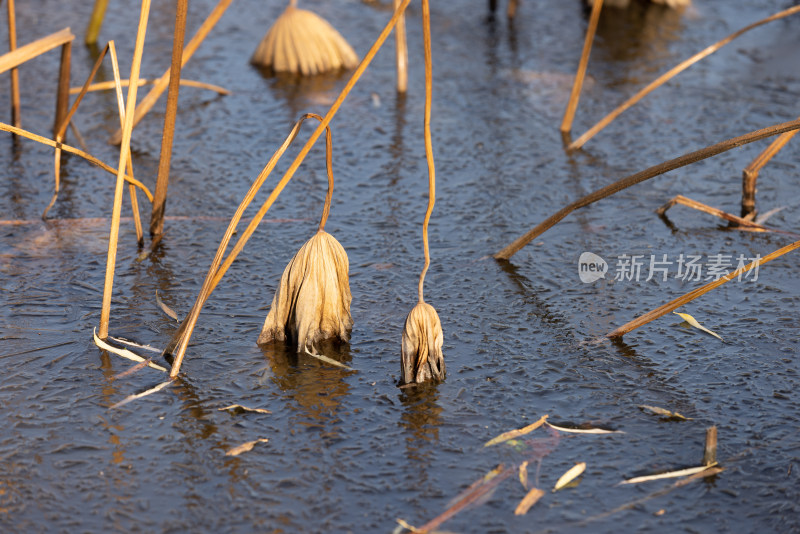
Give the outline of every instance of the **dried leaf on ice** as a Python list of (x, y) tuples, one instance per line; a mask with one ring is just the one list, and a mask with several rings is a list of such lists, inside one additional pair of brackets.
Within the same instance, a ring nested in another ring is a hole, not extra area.
[(93, 331), (94, 342), (98, 347), (128, 359), (138, 362), (146, 362), (149, 367), (159, 370), (163, 372), (167, 372), (167, 369), (144, 358), (126, 349), (118, 348), (106, 343), (99, 338), (96, 333), (96, 327)]
[(520, 502), (514, 511), (515, 515), (525, 515), (528, 511), (545, 493), (543, 490), (536, 488), (532, 488)]
[(520, 464), (519, 469), (519, 478), (522, 485), (525, 489), (528, 489), (528, 475), (527, 468), (529, 461), (526, 460)]
[(526, 434), (540, 427), (546, 422), (548, 415), (544, 415), (540, 419), (533, 423), (522, 428), (505, 432), (498, 436), (488, 441), (484, 445), (484, 447), (492, 446)]
[(256, 440), (244, 443), (240, 445), (230, 449), (224, 454), (227, 456), (237, 456), (242, 453), (247, 452), (253, 449), (256, 444), (262, 442), (269, 442), (268, 438), (261, 438)]
[(352, 320), (350, 312), (351, 296), (348, 277), (349, 262), (345, 250), (334, 237), (323, 231), (319, 231), (300, 248), (285, 269), (258, 340), (259, 344), (289, 339), (295, 344), (297, 352), (301, 352), (321, 341), (332, 338), (349, 342)]
[(343, 368), (349, 370), (353, 370), (352, 368), (342, 363), (335, 360), (324, 355), (312, 352), (306, 348), (304, 352), (309, 355), (331, 365)]
[(218, 408), (218, 411), (228, 411), (239, 414), (239, 413), (252, 412), (265, 414), (269, 414), (273, 413), (269, 410), (261, 408), (251, 408), (247, 407), (237, 404), (233, 404), (225, 407)]
[(157, 290), (155, 291), (156, 298), (156, 302), (159, 308), (168, 316), (172, 318), (177, 322), (180, 322), (177, 313), (164, 303), (160, 297)]
[(135, 341), (119, 337), (109, 336), (106, 338), (116, 342), (130, 346), (133, 346), (145, 350), (161, 354), (163, 349), (156, 348), (149, 345), (144, 345)]
[(655, 406), (643, 405), (637, 406), (642, 410), (671, 419), (686, 420), (691, 420), (691, 418), (688, 418), (679, 413), (670, 411), (660, 407)]
[(714, 463), (707, 465), (684, 469), (663, 473), (638, 477), (636, 477), (622, 481), (620, 484), (632, 484), (662, 479), (683, 477), (700, 473), (710, 468), (717, 466), (716, 461)]
[(561, 432), (583, 434), (605, 434), (624, 433), (623, 431), (598, 428), (579, 428), (558, 426), (548, 422), (546, 424), (550, 427)]
[(570, 469), (560, 477), (553, 488), (553, 492), (557, 491), (565, 486), (582, 474), (585, 471), (586, 465), (585, 461), (577, 464)]
[(689, 314), (673, 311), (674, 314), (679, 315), (683, 319), (690, 325), (715, 337), (722, 340), (721, 336), (720, 336), (711, 330), (703, 326), (693, 317)]
[(160, 383), (153, 387), (141, 393), (131, 395), (127, 397), (121, 401), (111, 406), (110, 409), (115, 409), (120, 407), (132, 401), (149, 395), (157, 392), (169, 385), (172, 384), (174, 379), (170, 379), (170, 380)]
[(299, 9), (290, 4), (275, 22), (259, 44), (251, 58), (251, 63), (272, 69), (276, 72), (289, 72), (310, 75), (343, 68), (354, 68), (358, 63), (358, 56), (341, 34), (322, 18), (311, 11)]
[(446, 371), (442, 350), (443, 340), (443, 333), (440, 320), (436, 311), (432, 306), (420, 300), (409, 313), (406, 319), (402, 336), (401, 363), (401, 373), (400, 384), (421, 383), (430, 380), (444, 380)]

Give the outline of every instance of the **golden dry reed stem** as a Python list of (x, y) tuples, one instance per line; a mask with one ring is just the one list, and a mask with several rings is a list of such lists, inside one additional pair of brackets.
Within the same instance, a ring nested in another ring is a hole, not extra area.
[(0, 56), (0, 73), (10, 70), (32, 59), (66, 43), (72, 41), (75, 37), (67, 27), (61, 30), (23, 46), (19, 47), (12, 52)]
[[(212, 11), (183, 50), (181, 58), (181, 68), (185, 65), (225, 12), (232, 0), (220, 0)], [(149, 111), (167, 88), (170, 79), (171, 65), (158, 80), (153, 87), (137, 106), (133, 121), (134, 129), (142, 119)], [(112, 137), (110, 141), (111, 144), (118, 144), (121, 140), (122, 132), (118, 130)]]
[[(239, 222), (245, 211), (281, 157), (296, 137), (303, 122), (309, 118), (315, 118), (322, 122), (324, 118), (312, 113), (307, 113), (298, 120), (284, 142), (269, 160), (238, 207), (218, 247), (217, 252), (196, 300), (192, 308), (165, 351), (167, 353), (177, 348), (171, 371), (171, 377), (177, 376), (183, 358), (200, 311), (230, 266), (241, 251), (276, 198), (283, 188), (279, 183), (252, 219), (223, 263), (222, 258)], [(333, 182), (330, 165), (328, 171), (329, 188), (323, 212), (329, 211)], [(331, 151), (332, 145), (330, 128), (326, 125), (326, 147), (328, 151), (327, 161), (332, 162)]]
[(590, 139), (614, 120), (626, 110), (631, 107), (651, 92), (665, 83), (673, 77), (697, 62), (718, 50), (736, 38), (750, 30), (765, 24), (800, 12), (800, 5), (781, 11), (771, 16), (744, 27), (725, 38), (715, 43), (679, 64), (660, 76), (603, 118), (595, 125), (568, 146), (568, 151), (580, 148)]
[(685, 206), (717, 217), (739, 226), (744, 227), (752, 231), (759, 232), (766, 232), (771, 230), (755, 222), (741, 218), (695, 200), (686, 197), (682, 195), (677, 195), (655, 211), (659, 215), (665, 215), (666, 211), (676, 204), (680, 204)]
[(583, 197), (563, 208), (498, 252), (493, 257), (499, 260), (508, 260), (517, 252), (532, 240), (546, 231), (572, 212), (641, 182), (670, 171), (716, 155), (748, 143), (785, 132), (800, 128), (800, 119), (775, 125), (724, 141), (664, 162), (619, 180)]
[[(40, 143), (55, 148), (58, 144), (54, 140), (35, 134), (23, 129), (14, 127), (5, 123), (0, 122), (0, 131), (5, 131)], [(86, 152), (61, 142), (60, 148), (64, 151), (78, 156), (112, 174), (116, 175), (117, 170)], [(126, 175), (125, 180), (134, 185), (145, 193), (149, 200), (152, 201), (152, 194), (146, 186), (131, 176)]]
[(759, 173), (762, 168), (797, 134), (797, 130), (789, 132), (785, 132), (777, 138), (754, 159), (743, 171), (743, 182), (742, 205), (741, 212), (743, 217), (753, 214), (755, 211), (755, 200), (756, 184)]
[(71, 55), (72, 41), (62, 44), (57, 93), (55, 115), (53, 130), (55, 135), (66, 116), (69, 105), (69, 96), (71, 63)]
[[(11, 91), (12, 99), (11, 114), (12, 118), (11, 123), (16, 127), (21, 127), (20, 100), (18, 71), (15, 67), (10, 72), (11, 78)], [(7, 4), (8, 20), (8, 25), (9, 51), (13, 51), (17, 49), (16, 40), (16, 28), (15, 7), (14, 0), (8, 0)]]
[(95, 2), (85, 36), (85, 43), (88, 45), (94, 44), (98, 41), (99, 34), (104, 18), (108, 2), (108, 0), (95, 0)]
[(121, 209), (124, 178), (130, 146), (131, 134), (133, 126), (133, 120), (141, 61), (145, 39), (150, 6), (150, 0), (142, 0), (140, 16), (130, 76), (131, 83), (128, 91), (122, 140), (117, 175), (108, 250), (105, 280), (98, 337), (104, 340), (108, 335), (108, 330), (110, 315), (110, 306), (114, 275)]
[(432, 102), (432, 60), (431, 41), (429, 0), (422, 0), (423, 43), (424, 47), (425, 75), (424, 133), (424, 139), (429, 181), (429, 198), (422, 229), (425, 263), (419, 279), (418, 294), (419, 302), (424, 302), (423, 293), (424, 279), (430, 264), (430, 260), (428, 236), (428, 226), (435, 202), (435, 171), (430, 123)]
[[(393, 15), (380, 34), (332, 105), (320, 124), (319, 124), (262, 207), (265, 212), (292, 177), (322, 132), (328, 128), (330, 122), (351, 90), (369, 65), (407, 7), (411, 0), (403, 0), (402, 4), (396, 9)], [(203, 286), (193, 307), (165, 350), (165, 354), (173, 354), (175, 358), (170, 373), (171, 378), (177, 376), (194, 326), (203, 304), (210, 294), (211, 278), (216, 272), (216, 267), (219, 263), (235, 226), (232, 220), (221, 243)], [(254, 226), (262, 219), (257, 216), (250, 224)], [(244, 246), (243, 235), (240, 240)], [(244, 208), (240, 205), (242, 212)]]
[(178, 104), (181, 72), (181, 63), (188, 6), (188, 0), (177, 0), (172, 53), (166, 111), (163, 128), (161, 148), (154, 201), (152, 208), (149, 229), (151, 236), (162, 235), (163, 227), (166, 200), (169, 182), (169, 174), (176, 116)]
[[(218, 93), (222, 95), (230, 95), (231, 91), (223, 87), (194, 80), (189, 80), (181, 78), (179, 83), (183, 87), (191, 87), (210, 90)], [(88, 92), (114, 89), (114, 81), (94, 83), (88, 87)], [(140, 79), (138, 83), (140, 87), (144, 85), (153, 85), (159, 80), (144, 79)], [(81, 91), (81, 87), (72, 87), (69, 94), (76, 94)], [(122, 87), (129, 87), (129, 80), (121, 80)]]
[[(323, 231), (329, 215), (332, 201), (332, 196), (334, 185), (334, 181), (332, 167), (332, 136), (329, 126), (326, 129), (326, 171), (328, 183), (328, 189), (326, 193), (326, 197), (323, 208), (323, 211), (318, 228), (319, 233)], [(321, 121), (323, 117), (313, 114), (308, 114)]]
[(582, 51), (567, 107), (561, 125), (560, 130), (565, 133), (570, 132), (579, 101), (582, 87), (584, 81), (590, 55), (594, 38), (598, 24), (603, 3), (603, 0), (595, 0), (593, 5)]
[[(403, 15), (399, 18), (395, 28), (396, 46), (397, 82), (397, 91), (404, 94), (407, 90), (407, 73), (408, 55), (405, 22), (405, 16)], [(393, 6), (396, 10), (402, 0), (394, 0)]]
[(752, 262), (746, 266), (729, 273), (722, 277), (675, 299), (627, 323), (606, 335), (610, 338), (620, 338), (631, 331), (652, 321), (686, 304), (712, 290), (749, 271), (755, 267), (760, 266), (800, 247), (800, 240), (771, 253), (757, 261)]

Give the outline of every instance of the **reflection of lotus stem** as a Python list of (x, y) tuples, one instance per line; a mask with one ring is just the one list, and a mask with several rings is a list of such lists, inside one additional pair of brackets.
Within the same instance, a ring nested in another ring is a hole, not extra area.
[(423, 37), (425, 70), (425, 94), (424, 117), (424, 139), (429, 178), (429, 200), (423, 224), (423, 241), (425, 264), (420, 276), (418, 292), (420, 302), (424, 302), (423, 295), (423, 289), (424, 279), (430, 263), (428, 236), (428, 225), (435, 202), (435, 172), (430, 124), (432, 101), (432, 63), (429, 4), (428, 0), (422, 0)]

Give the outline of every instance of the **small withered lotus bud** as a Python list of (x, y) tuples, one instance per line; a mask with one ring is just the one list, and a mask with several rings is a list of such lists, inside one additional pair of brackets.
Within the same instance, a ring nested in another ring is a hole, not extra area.
[(401, 374), (400, 385), (411, 383), (420, 383), (430, 380), (445, 380), (445, 364), (442, 351), (443, 339), (443, 333), (439, 317), (434, 308), (421, 300), (411, 311), (406, 318), (402, 339)]
[(319, 341), (331, 339), (349, 341), (353, 321), (350, 312), (351, 296), (348, 277), (349, 262), (345, 250), (333, 236), (321, 230), (300, 248), (285, 269), (258, 340), (259, 344), (290, 339), (298, 352), (311, 348)]

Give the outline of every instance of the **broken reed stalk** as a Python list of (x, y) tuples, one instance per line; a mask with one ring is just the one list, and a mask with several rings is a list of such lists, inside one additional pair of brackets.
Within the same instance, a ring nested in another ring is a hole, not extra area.
[[(220, 0), (189, 42), (184, 48), (181, 57), (181, 68), (185, 65), (225, 12), (232, 0)], [(172, 68), (171, 65), (158, 80), (154, 86), (136, 107), (136, 111), (133, 118), (133, 127), (135, 128), (142, 119), (149, 111), (167, 88), (169, 81)], [(109, 144), (120, 144), (122, 137), (122, 131), (119, 130), (112, 135)]]
[[(407, 90), (407, 73), (408, 55), (405, 22), (405, 16), (401, 15), (395, 28), (396, 46), (397, 80), (397, 91), (404, 94)], [(400, 4), (401, 0), (394, 0), (393, 5), (395, 11)]]
[(10, 70), (34, 58), (62, 45), (73, 40), (75, 37), (68, 28), (63, 29), (28, 44), (17, 48), (12, 52), (0, 56), (0, 73)]
[(161, 147), (154, 202), (152, 206), (149, 230), (151, 236), (162, 235), (163, 227), (166, 199), (169, 181), (169, 174), (173, 141), (179, 94), (181, 71), (181, 63), (188, 6), (188, 0), (176, 0), (176, 11), (172, 55), (169, 79), (169, 84)]
[(71, 56), (72, 40), (62, 44), (59, 71), (59, 79), (57, 89), (55, 115), (53, 128), (54, 136), (65, 119), (69, 105), (69, 94), (71, 66)]
[[(0, 131), (5, 131), (29, 139), (54, 148), (60, 146), (61, 150), (78, 156), (108, 172), (115, 175), (117, 174), (117, 170), (88, 153), (79, 149), (63, 143), (57, 143), (53, 140), (30, 132), (20, 128), (16, 128), (10, 125), (0, 122)], [(146, 186), (131, 176), (126, 174), (124, 178), (128, 182), (143, 191), (152, 203), (153, 198), (152, 194)]]
[(130, 143), (133, 124), (133, 120), (141, 61), (145, 39), (150, 6), (150, 0), (142, 0), (140, 16), (131, 70), (129, 78), (131, 82), (127, 96), (125, 115), (114, 199), (108, 250), (105, 280), (98, 337), (104, 340), (108, 335), (111, 297), (113, 286), (123, 189), (124, 177), (130, 150)]
[(560, 128), (561, 132), (565, 134), (571, 132), (572, 124), (579, 103), (580, 95), (588, 64), (589, 58), (603, 3), (603, 0), (595, 0), (593, 4), (581, 56), (568, 103)]
[(657, 209), (656, 212), (659, 216), (665, 216), (666, 211), (676, 204), (680, 204), (720, 218), (749, 231), (762, 232), (774, 231), (752, 221), (736, 216), (681, 195), (677, 195), (666, 203)]
[(625, 111), (634, 105), (651, 92), (662, 85), (675, 76), (697, 62), (715, 52), (741, 35), (755, 28), (765, 24), (800, 12), (800, 6), (794, 6), (745, 27), (735, 32), (675, 66), (642, 89), (602, 119), (569, 145), (566, 149), (573, 150), (580, 148), (588, 141)]
[(733, 138), (721, 142), (667, 161), (621, 179), (585, 196), (563, 208), (498, 252), (493, 257), (499, 260), (508, 260), (532, 240), (546, 231), (572, 212), (646, 180), (673, 170), (719, 154), (745, 144), (788, 131), (800, 129), (800, 119), (785, 122), (755, 131)]
[[(16, 127), (21, 127), (20, 102), (19, 83), (18, 72), (17, 68), (12, 68), (10, 75), (12, 103), (11, 110), (11, 123)], [(13, 52), (17, 48), (16, 41), (16, 29), (15, 6), (14, 0), (7, 0), (8, 26), (9, 52)]]
[(800, 247), (800, 240), (771, 253), (766, 256), (743, 267), (727, 274), (717, 280), (708, 283), (657, 308), (623, 325), (607, 335), (610, 339), (620, 338), (631, 331), (652, 321), (686, 304), (710, 291), (751, 270)]
[[(179, 82), (182, 87), (191, 87), (210, 90), (222, 95), (230, 95), (231, 91), (223, 87), (194, 80), (189, 80), (181, 78)], [(88, 92), (115, 89), (114, 81), (94, 83), (88, 87)], [(137, 82), (140, 87), (144, 85), (154, 85), (159, 80), (141, 79)], [(78, 87), (72, 87), (69, 94), (76, 94), (80, 92), (82, 88)], [(129, 87), (129, 80), (121, 80), (121, 87)]]
[(706, 434), (703, 459), (702, 462), (703, 465), (711, 465), (717, 462), (717, 426), (712, 426), (706, 429)]
[(797, 133), (797, 130), (789, 132), (785, 132), (777, 138), (754, 159), (743, 171), (743, 187), (741, 211), (742, 217), (753, 216), (755, 213), (755, 202), (756, 184), (759, 172)]
[(94, 44), (98, 41), (99, 34), (104, 18), (108, 2), (108, 0), (95, 0), (94, 6), (86, 32), (85, 37), (85, 44), (90, 45)]
[[(265, 202), (259, 213), (265, 212), (286, 184), (294, 174), (318, 138), (328, 127), (330, 122), (347, 96), (364, 72), (395, 26), (399, 17), (404, 12), (411, 0), (403, 0), (402, 4), (396, 9), (392, 16), (345, 86), (329, 109), (327, 113), (300, 151), (270, 196)], [(192, 309), (165, 349), (164, 354), (170, 354), (175, 357), (170, 376), (177, 376), (189, 341), (191, 332), (186, 330), (189, 323), (195, 324), (201, 308), (213, 288), (209, 277), (215, 273), (228, 242), (234, 231), (235, 225), (232, 219), (215, 256), (203, 287)], [(254, 228), (260, 221), (262, 217), (256, 216), (250, 223)], [(240, 239), (241, 245), (240, 250), (244, 245), (244, 234)]]
[[(283, 144), (276, 151), (253, 183), (234, 214), (219, 245), (203, 284), (194, 304), (165, 350), (165, 354), (173, 353), (175, 357), (170, 374), (173, 377), (177, 376), (190, 338), (202, 308), (230, 266), (241, 251), (274, 201), (291, 178), (285, 175), (259, 209), (235, 244), (223, 263), (222, 258), (242, 216), (282, 156), (297, 136), (304, 121), (313, 117), (322, 123), (324, 119), (318, 115), (309, 113), (302, 116), (295, 124)], [(332, 141), (330, 129), (326, 124), (326, 163), (328, 178), (328, 190), (319, 227), (319, 231), (323, 229), (329, 213), (333, 187), (332, 164)]]

